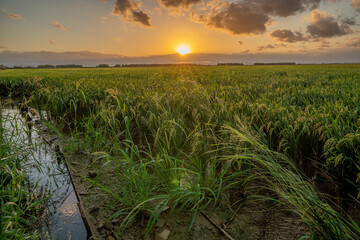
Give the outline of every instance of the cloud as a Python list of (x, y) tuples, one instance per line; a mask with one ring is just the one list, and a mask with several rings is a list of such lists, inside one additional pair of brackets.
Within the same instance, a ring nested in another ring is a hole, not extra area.
[(353, 18), (343, 18), (345, 19), (341, 19), (341, 23), (346, 24), (350, 26), (353, 26), (357, 25), (356, 20)]
[(203, 1), (201, 0), (159, 0), (161, 5), (168, 8), (171, 7), (177, 8), (180, 7), (187, 8), (194, 4)]
[(281, 29), (283, 30), (276, 30), (271, 33), (270, 32), (270, 37), (271, 37), (279, 41), (284, 42), (292, 43), (302, 41), (306, 41), (309, 39), (300, 32), (292, 32), (291, 30), (285, 29)]
[[(310, 9), (312, 10), (317, 8), (321, 0), (244, 0), (242, 1), (234, 1), (231, 3), (238, 4), (249, 4), (253, 5), (253, 10), (257, 11), (261, 11), (262, 13), (271, 15), (276, 16), (285, 17), (290, 16), (303, 11)], [(183, 7), (187, 8), (192, 5), (196, 3), (202, 2), (202, 0), (159, 0), (162, 5), (166, 7), (172, 7), (176, 8), (179, 7)], [(218, 0), (214, 0), (206, 3), (208, 5), (217, 5), (225, 2), (224, 1)]]
[(193, 13), (192, 16), (193, 20), (204, 23), (208, 26), (213, 28), (222, 29), (227, 31), (234, 35), (241, 35), (246, 34), (250, 35), (263, 34), (266, 30), (266, 25), (270, 19), (270, 17), (263, 13), (257, 10), (253, 3), (247, 2), (238, 2), (234, 3), (229, 3), (219, 10), (213, 10), (208, 16), (202, 15), (198, 16)]
[(0, 49), (5, 49), (8, 48), (2, 45), (0, 45)]
[(352, 4), (351, 2), (352, 7), (353, 7), (358, 11), (360, 11), (360, 0), (352, 0)]
[(142, 11), (132, 11), (133, 16), (133, 20), (136, 22), (138, 22), (142, 23), (142, 24), (147, 26), (151, 26), (150, 22), (150, 18), (147, 14)]
[(109, 19), (105, 16), (101, 17), (100, 16), (101, 22), (101, 23), (106, 24), (106, 20)]
[(311, 36), (315, 38), (322, 37), (332, 37), (345, 35), (351, 33), (351, 29), (349, 25), (350, 24), (344, 23), (339, 24), (334, 17), (325, 12), (321, 12), (317, 10), (313, 10), (312, 13), (312, 17), (308, 20), (311, 24), (307, 26), (307, 31)]
[(53, 45), (56, 45), (57, 43), (57, 42), (53, 40), (49, 40), (49, 43)]
[(143, 25), (150, 27), (151, 26), (150, 21), (151, 19), (149, 15), (139, 9), (139, 4), (137, 3), (133, 0), (116, 0), (116, 2), (113, 10), (113, 14), (123, 18), (128, 21), (132, 21), (140, 23)]
[(58, 22), (59, 21), (54, 20), (52, 24), (50, 24), (57, 28), (61, 30), (70, 30), (70, 27), (66, 26), (63, 25)]
[[(269, 34), (269, 36), (279, 41), (291, 43), (304, 41), (319, 42), (323, 40), (320, 38), (326, 38), (338, 36), (342, 36), (348, 34), (352, 32), (351, 26), (357, 25), (355, 20), (352, 18), (346, 18), (340, 19), (338, 23), (334, 17), (325, 12), (320, 12), (317, 10), (312, 10), (312, 17), (309, 19), (310, 25), (307, 26), (307, 30), (308, 34), (306, 36), (300, 32), (294, 32), (290, 30), (286, 29), (282, 29), (276, 30)], [(329, 43), (321, 45), (323, 47), (328, 47)]]
[(297, 13), (302, 12), (308, 9), (313, 9), (317, 8), (321, 0), (270, 0), (272, 1), (266, 0), (255, 0), (256, 4), (258, 8), (262, 10), (264, 13), (269, 14), (274, 16), (287, 17), (293, 15)]
[(192, 19), (197, 22), (201, 22), (210, 27), (225, 30), (234, 35), (250, 35), (263, 34), (266, 30), (266, 29), (272, 21), (271, 17), (287, 17), (304, 11), (309, 9), (313, 9), (317, 8), (321, 0), (247, 0), (232, 2), (226, 2), (219, 0), (214, 0), (206, 5), (208, 9), (207, 13), (199, 14), (192, 13)]
[(114, 41), (118, 42), (122, 42), (122, 39), (119, 37), (117, 37), (113, 39)]
[(284, 44), (275, 44), (271, 45), (273, 44), (267, 44), (269, 45), (259, 46), (258, 46), (257, 50), (260, 51), (267, 49), (273, 49), (281, 47), (285, 47), (288, 45)]
[(12, 19), (16, 20), (20, 20), (24, 18), (21, 16), (22, 15), (12, 13), (8, 13), (7, 16)]
[(349, 40), (347, 44), (345, 45), (348, 47), (353, 47), (360, 48), (360, 38), (356, 38)]
[(245, 43), (241, 41), (238, 41), (239, 46), (240, 45), (243, 45)]
[(262, 46), (258, 46), (258, 51), (261, 51), (265, 49), (273, 49), (276, 47), (274, 45), (268, 44), (269, 45)]

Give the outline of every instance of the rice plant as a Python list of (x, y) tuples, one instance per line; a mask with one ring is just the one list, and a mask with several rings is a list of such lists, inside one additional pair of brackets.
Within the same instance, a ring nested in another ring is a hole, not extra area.
[[(262, 183), (265, 188), (281, 199), (278, 203), (297, 213), (308, 225), (312, 233), (311, 238), (338, 239), (357, 239), (358, 225), (346, 215), (347, 203), (359, 196), (359, 154), (360, 100), (359, 65), (322, 65), (318, 66), (191, 67), (187, 66), (181, 67), (94, 69), (8, 70), (0, 72), (0, 87), (2, 96), (22, 97), (26, 105), (49, 112), (55, 126), (67, 140), (67, 150), (73, 153), (86, 152), (106, 152), (117, 171), (119, 184), (118, 188), (101, 187), (123, 207), (119, 214), (128, 214), (123, 226), (136, 217), (148, 211), (151, 215), (146, 229), (150, 230), (163, 206), (168, 206), (174, 211), (189, 211), (194, 215), (207, 208), (216, 210), (219, 205), (234, 200), (238, 202), (242, 199), (230, 199), (230, 191), (239, 191), (245, 196), (252, 192), (255, 198)], [(327, 181), (332, 185), (322, 193), (315, 188), (313, 184), (322, 185)], [(332, 195), (331, 200), (322, 194)]]

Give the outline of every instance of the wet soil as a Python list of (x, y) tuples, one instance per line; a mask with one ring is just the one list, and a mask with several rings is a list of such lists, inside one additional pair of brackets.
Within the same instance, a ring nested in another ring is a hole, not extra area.
[[(279, 207), (273, 208), (272, 203), (266, 201), (253, 203), (245, 202), (236, 214), (224, 206), (216, 211), (215, 213), (204, 211), (204, 214), (199, 214), (196, 216), (192, 227), (190, 228), (192, 217), (185, 212), (175, 214), (168, 210), (161, 213), (159, 220), (155, 227), (148, 233), (146, 233), (146, 226), (148, 219), (145, 214), (131, 221), (123, 233), (121, 227), (126, 215), (111, 217), (116, 213), (124, 208), (115, 199), (115, 198), (87, 179), (94, 181), (98, 178), (98, 183), (114, 192), (122, 186), (117, 179), (118, 175), (116, 166), (109, 164), (98, 177), (97, 173), (104, 164), (104, 161), (94, 160), (95, 156), (90, 154), (66, 155), (66, 163), (68, 164), (74, 184), (89, 221), (92, 226), (94, 237), (100, 239), (124, 239), (129, 240), (146, 239), (162, 239), (155, 237), (167, 229), (171, 232), (167, 238), (176, 240), (193, 239), (199, 240), (206, 239), (230, 239), (221, 232), (218, 227), (227, 232), (233, 239), (256, 240), (256, 239), (283, 240), (299, 239), (300, 237), (309, 235), (309, 231), (305, 223), (296, 215)], [(208, 219), (209, 217), (216, 223), (217, 227)]]

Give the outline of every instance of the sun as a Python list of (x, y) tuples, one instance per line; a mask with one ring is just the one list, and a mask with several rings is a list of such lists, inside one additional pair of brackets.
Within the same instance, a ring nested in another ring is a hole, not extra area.
[(176, 50), (179, 54), (184, 55), (191, 53), (191, 50), (189, 46), (184, 44), (179, 46), (178, 46)]

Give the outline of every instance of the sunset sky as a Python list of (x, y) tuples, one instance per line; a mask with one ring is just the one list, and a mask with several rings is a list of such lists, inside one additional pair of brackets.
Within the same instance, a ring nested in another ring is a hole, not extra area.
[(176, 53), (176, 48), (181, 44), (188, 44), (193, 53), (240, 54), (327, 52), (360, 51), (360, 0), (184, 0), (44, 0), (0, 0), (0, 51), (33, 52), (43, 51), (56, 52), (68, 52), (85, 51), (134, 57), (139, 56), (164, 55)]

